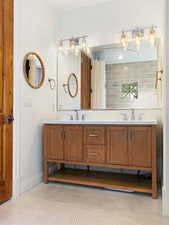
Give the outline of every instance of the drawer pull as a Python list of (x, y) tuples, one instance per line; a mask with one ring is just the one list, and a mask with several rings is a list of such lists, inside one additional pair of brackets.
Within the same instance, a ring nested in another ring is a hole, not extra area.
[(97, 137), (99, 135), (95, 134), (89, 134), (89, 137)]

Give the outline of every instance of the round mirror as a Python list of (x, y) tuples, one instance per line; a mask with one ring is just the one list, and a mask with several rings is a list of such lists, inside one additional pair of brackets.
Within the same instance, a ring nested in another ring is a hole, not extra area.
[(69, 76), (67, 85), (68, 87), (68, 91), (70, 96), (72, 97), (76, 97), (78, 92), (78, 81), (76, 75), (73, 73), (72, 72)]
[(33, 52), (26, 54), (26, 55), (24, 59), (24, 72), (25, 78), (27, 82), (32, 88), (36, 89), (40, 88), (43, 84), (45, 76), (45, 72), (43, 63), (41, 59), (38, 54), (37, 54)]

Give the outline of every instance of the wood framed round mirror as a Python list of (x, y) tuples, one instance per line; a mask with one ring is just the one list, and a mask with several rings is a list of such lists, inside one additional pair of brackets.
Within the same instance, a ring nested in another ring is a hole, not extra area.
[(68, 78), (67, 86), (68, 88), (68, 92), (71, 97), (76, 97), (78, 92), (78, 80), (76, 75), (74, 74), (76, 73), (71, 73)]
[(30, 86), (35, 89), (37, 89), (41, 87), (43, 85), (45, 77), (45, 72), (44, 65), (42, 60), (38, 54), (34, 52), (29, 52), (31, 53), (27, 53), (24, 58), (24, 66), (23, 64), (24, 74), (25, 78), (29, 86)]

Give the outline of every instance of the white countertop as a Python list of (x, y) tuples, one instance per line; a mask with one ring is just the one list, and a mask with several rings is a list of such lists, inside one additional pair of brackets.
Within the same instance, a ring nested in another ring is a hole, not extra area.
[(83, 125), (87, 124), (87, 125), (89, 124), (98, 125), (96, 124), (101, 125), (107, 125), (105, 124), (110, 125), (157, 125), (157, 121), (154, 120), (150, 121), (106, 121), (96, 120), (98, 121), (90, 120), (48, 120), (44, 121), (44, 124), (83, 124)]

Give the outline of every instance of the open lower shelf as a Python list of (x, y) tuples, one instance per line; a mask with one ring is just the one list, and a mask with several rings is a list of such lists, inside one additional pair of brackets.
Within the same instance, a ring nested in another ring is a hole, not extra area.
[(118, 189), (123, 190), (141, 192), (148, 193), (152, 193), (152, 186), (151, 179), (147, 179), (134, 175), (130, 175), (107, 172), (102, 172), (82, 170), (72, 169), (67, 169), (63, 169), (58, 171), (54, 174), (48, 177), (48, 181), (52, 181), (68, 183), (85, 185), (106, 188)]

